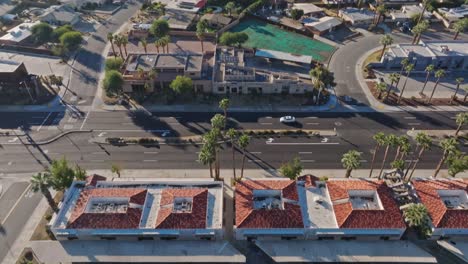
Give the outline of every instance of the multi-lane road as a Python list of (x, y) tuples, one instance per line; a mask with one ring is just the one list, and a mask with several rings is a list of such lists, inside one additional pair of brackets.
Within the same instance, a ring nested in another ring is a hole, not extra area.
[[(179, 136), (200, 135), (210, 129), (210, 119), (214, 113), (169, 113), (117, 112), (91, 112), (88, 116), (76, 119), (62, 113), (37, 113), (36, 117), (20, 113), (14, 115), (16, 121), (8, 126), (15, 127), (23, 124), (34, 134), (52, 137), (54, 134), (72, 129), (92, 130), (94, 132), (67, 135), (50, 144), (25, 146), (21, 142), (29, 142), (25, 136), (15, 141), (15, 136), (3, 137), (3, 147), (0, 151), (0, 174), (37, 171), (48, 165), (51, 160), (64, 157), (89, 169), (109, 168), (111, 163), (118, 163), (128, 169), (200, 169), (205, 167), (197, 162), (200, 145), (195, 144), (183, 145), (171, 145), (161, 144), (150, 147), (135, 145), (121, 147), (91, 143), (92, 138), (115, 136), (161, 136), (164, 132), (170, 136)], [(336, 129), (337, 136), (323, 137), (275, 137), (272, 142), (267, 142), (267, 137), (253, 138), (248, 148), (247, 168), (268, 169), (278, 168), (282, 163), (296, 157), (300, 157), (306, 168), (327, 169), (341, 169), (340, 159), (342, 154), (350, 149), (356, 149), (363, 152), (362, 162), (364, 168), (369, 167), (373, 145), (372, 135), (379, 131), (401, 135), (412, 129), (423, 130), (455, 129), (455, 112), (373, 113), (294, 113), (298, 121), (296, 125), (291, 126), (279, 123), (279, 113), (229, 113), (230, 125), (239, 129), (307, 129), (332, 131)], [(421, 168), (433, 168), (440, 157), (440, 149), (434, 147), (432, 151), (428, 152), (421, 164)], [(229, 168), (231, 163), (230, 147), (226, 147), (221, 156), (222, 165)], [(461, 143), (462, 151), (466, 151), (466, 146)], [(237, 157), (240, 163), (240, 151)]]

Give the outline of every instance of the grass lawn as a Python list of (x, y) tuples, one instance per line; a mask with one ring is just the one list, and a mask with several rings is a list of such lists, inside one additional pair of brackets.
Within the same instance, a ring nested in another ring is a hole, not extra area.
[(284, 30), (279, 27), (254, 18), (247, 18), (231, 29), (234, 32), (245, 32), (249, 37), (248, 41), (243, 46), (251, 48), (266, 49), (295, 54), (311, 56), (316, 60), (322, 62), (326, 61), (335, 48), (332, 46), (305, 36), (290, 31)]

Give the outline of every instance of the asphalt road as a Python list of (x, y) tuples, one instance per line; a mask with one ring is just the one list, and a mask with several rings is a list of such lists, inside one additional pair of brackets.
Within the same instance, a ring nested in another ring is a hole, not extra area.
[[(164, 132), (169, 132), (169, 136), (184, 136), (202, 134), (210, 128), (209, 121), (213, 114), (207, 113), (191, 113), (174, 115), (173, 113), (154, 113), (150, 115), (140, 112), (136, 113), (116, 112), (92, 112), (87, 118), (76, 121), (76, 126), (85, 129), (92, 129), (93, 133), (76, 134), (68, 135), (51, 144), (39, 146), (22, 146), (18, 140), (12, 144), (4, 144), (0, 152), (0, 173), (34, 172), (42, 169), (48, 165), (50, 161), (64, 156), (68, 159), (88, 169), (108, 169), (112, 163), (118, 163), (127, 169), (200, 169), (205, 167), (197, 162), (200, 145), (162, 145), (152, 147), (134, 146), (119, 147), (90, 143), (91, 137), (126, 136), (160, 136)], [(270, 144), (266, 142), (267, 138), (253, 139), (250, 145), (246, 168), (269, 169), (277, 168), (283, 163), (297, 156), (303, 161), (305, 168), (328, 169), (341, 169), (340, 156), (351, 148), (363, 152), (363, 168), (369, 167), (373, 145), (372, 135), (379, 131), (401, 135), (412, 129), (455, 129), (454, 117), (456, 112), (376, 113), (331, 113), (295, 114), (299, 124), (292, 126), (279, 123), (279, 113), (229, 113), (230, 125), (241, 129), (302, 129), (331, 130), (336, 129), (338, 136), (326, 139), (317, 137), (304, 138), (283, 137), (277, 138)], [(421, 164), (421, 168), (433, 168), (440, 157), (440, 150), (435, 146), (432, 151), (428, 152)], [(229, 145), (221, 156), (222, 167), (231, 168), (231, 158)], [(51, 133), (47, 128), (54, 119), (50, 117), (42, 125), (40, 133)], [(32, 121), (27, 115), (18, 114), (17, 122), (20, 117), (27, 118), (21, 121), (25, 123)], [(37, 131), (39, 125), (30, 127), (31, 131)], [(235, 163), (240, 164), (240, 152)], [(2, 137), (4, 141), (14, 137)], [(49, 113), (41, 113), (45, 118)], [(462, 150), (466, 152), (466, 147), (462, 145)], [(66, 116), (60, 120), (68, 121)]]
[(123, 8), (116, 13), (102, 25), (98, 27), (96, 31), (91, 33), (91, 35), (83, 45), (77, 54), (76, 53), (75, 61), (72, 67), (72, 71), (69, 86), (70, 90), (76, 93), (78, 97), (76, 97), (71, 93), (67, 93), (64, 99), (65, 101), (73, 104), (86, 105), (91, 105), (93, 101), (96, 92), (101, 71), (101, 66), (104, 62), (104, 58), (101, 53), (104, 51), (107, 41), (107, 34), (110, 32), (114, 33), (139, 9), (140, 5), (137, 1), (132, 1), (132, 3), (125, 4)]

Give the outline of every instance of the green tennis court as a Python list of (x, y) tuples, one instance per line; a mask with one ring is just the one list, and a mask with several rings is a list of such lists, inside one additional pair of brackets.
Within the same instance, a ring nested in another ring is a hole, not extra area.
[(322, 62), (328, 59), (335, 47), (291, 31), (284, 30), (276, 26), (254, 18), (247, 18), (231, 29), (232, 32), (245, 32), (249, 37), (248, 41), (243, 46), (251, 48), (266, 49), (273, 50), (295, 54), (312, 56), (316, 60)]

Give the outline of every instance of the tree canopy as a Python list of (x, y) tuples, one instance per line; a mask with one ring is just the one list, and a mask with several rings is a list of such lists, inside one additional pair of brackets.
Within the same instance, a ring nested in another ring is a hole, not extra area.
[(301, 163), (299, 158), (295, 157), (293, 160), (282, 165), (281, 166), (279, 170), (281, 174), (285, 177), (290, 178), (288, 179), (294, 180), (300, 175), (303, 169), (303, 167)]
[(184, 94), (188, 93), (192, 91), (193, 84), (192, 80), (188, 77), (179, 75), (171, 82), (170, 87), (175, 93), (180, 94)]
[(246, 33), (242, 32), (225, 32), (221, 35), (220, 39), (220, 43), (223, 45), (230, 46), (239, 46), (246, 42), (248, 40), (248, 36)]
[(76, 31), (69, 31), (71, 32), (67, 32), (60, 36), (60, 42), (64, 48), (70, 51), (76, 50), (80, 45), (83, 40), (82, 34), (80, 32)]
[(71, 25), (62, 25), (64, 26), (57, 27), (57, 28), (53, 30), (52, 34), (52, 38), (53, 38), (55, 42), (57, 42), (59, 41), (61, 36), (66, 33), (69, 32), (74, 31)]
[(44, 43), (50, 41), (52, 35), (53, 29), (48, 23), (42, 22), (41, 23), (34, 25), (31, 29), (31, 33), (34, 40), (38, 43)]
[(169, 34), (169, 32), (170, 28), (168, 22), (165, 20), (159, 19), (154, 21), (150, 29), (151, 34), (158, 38), (161, 38)]
[(106, 92), (107, 95), (118, 94), (122, 92), (122, 88), (124, 81), (122, 76), (121, 73), (115, 70), (111, 70), (106, 72), (103, 83), (103, 87)]
[(293, 20), (298, 20), (304, 15), (304, 11), (301, 9), (292, 9), (290, 12), (291, 18), (295, 19)]

